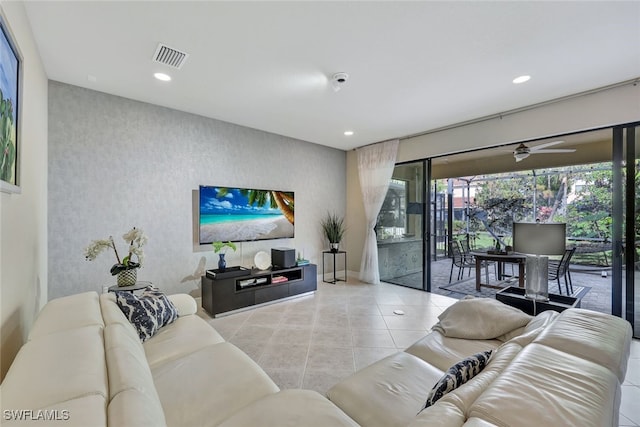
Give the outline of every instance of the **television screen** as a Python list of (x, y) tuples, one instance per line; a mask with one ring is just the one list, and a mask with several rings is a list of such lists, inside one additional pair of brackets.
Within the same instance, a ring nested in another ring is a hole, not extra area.
[(199, 193), (199, 238), (200, 244), (209, 244), (216, 241), (248, 241), (287, 238), (294, 238), (294, 193), (281, 191), (210, 186), (200, 186)]

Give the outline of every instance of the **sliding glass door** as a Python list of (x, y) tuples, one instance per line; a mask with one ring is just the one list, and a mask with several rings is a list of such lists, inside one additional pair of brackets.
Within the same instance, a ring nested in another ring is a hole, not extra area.
[(640, 331), (640, 264), (640, 127), (634, 126), (614, 128), (613, 133), (613, 171), (614, 187), (622, 190), (614, 192), (613, 211), (613, 265), (612, 276), (613, 284), (612, 313), (627, 319), (634, 325), (634, 336), (639, 337)]
[(576, 249), (569, 268), (575, 286), (582, 291), (582, 307), (623, 317), (633, 323), (636, 337), (640, 332), (640, 171), (640, 127), (635, 124), (564, 135), (555, 138), (526, 142), (532, 147), (552, 141), (566, 150), (559, 155), (536, 154), (517, 162), (513, 155), (514, 146), (492, 148), (406, 163), (396, 165), (376, 227), (381, 280), (458, 298), (475, 291), (465, 283), (473, 280), (474, 271), (465, 270), (460, 274), (448, 251), (448, 243), (455, 239), (466, 243), (471, 249), (491, 247), (498, 240), (510, 245), (510, 229), (503, 219), (538, 219), (568, 223), (567, 246)]
[(379, 260), (379, 273), (382, 281), (420, 289), (424, 289), (424, 251), (423, 226), (425, 210), (424, 199), (425, 166), (423, 161), (401, 164), (395, 167), (384, 203), (378, 217), (376, 229)]

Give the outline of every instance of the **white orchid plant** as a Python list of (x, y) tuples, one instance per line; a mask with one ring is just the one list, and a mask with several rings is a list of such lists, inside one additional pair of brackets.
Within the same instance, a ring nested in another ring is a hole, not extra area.
[[(121, 237), (129, 243), (128, 254), (121, 261), (112, 236), (107, 239), (92, 241), (90, 245), (84, 249), (86, 260), (92, 261), (107, 248), (113, 249), (117, 260), (117, 264), (113, 265), (110, 271), (113, 276), (122, 271), (133, 269), (141, 266), (144, 258), (144, 254), (142, 247), (149, 240), (142, 230), (134, 227)], [(135, 255), (137, 262), (132, 261), (132, 255)]]

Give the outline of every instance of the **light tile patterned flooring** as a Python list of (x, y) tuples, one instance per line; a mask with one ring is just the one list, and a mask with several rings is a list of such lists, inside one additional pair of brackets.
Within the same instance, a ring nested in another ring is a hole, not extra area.
[[(316, 390), (323, 395), (334, 384), (372, 363), (407, 347), (425, 335), (437, 321), (437, 316), (457, 300), (448, 297), (389, 284), (371, 285), (350, 279), (348, 283), (333, 285), (319, 282), (316, 294), (214, 319), (201, 309), (199, 315), (206, 319), (223, 337), (243, 350), (259, 364), (281, 388), (300, 388)], [(634, 339), (626, 380), (623, 386), (620, 426), (640, 426), (640, 365), (640, 341)], [(403, 310), (405, 315), (395, 315), (393, 310)]]

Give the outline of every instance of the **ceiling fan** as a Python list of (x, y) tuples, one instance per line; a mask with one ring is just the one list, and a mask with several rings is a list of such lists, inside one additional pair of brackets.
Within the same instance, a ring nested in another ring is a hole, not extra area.
[(530, 148), (522, 143), (513, 151), (514, 159), (515, 157), (516, 162), (520, 162), (528, 157), (532, 154), (549, 153), (566, 153), (575, 152), (575, 149), (553, 149), (547, 148), (555, 145), (563, 143), (565, 141), (554, 141), (546, 143)]

